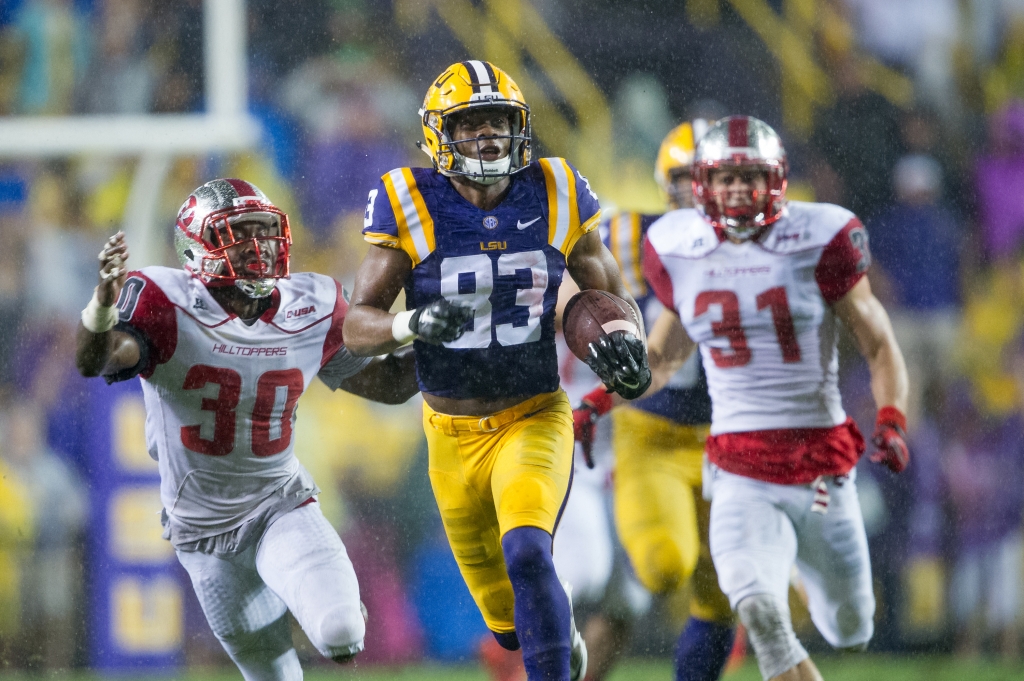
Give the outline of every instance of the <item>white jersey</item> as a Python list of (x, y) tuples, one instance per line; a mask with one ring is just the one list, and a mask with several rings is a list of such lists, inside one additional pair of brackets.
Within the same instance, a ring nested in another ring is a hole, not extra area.
[(867, 236), (862, 225), (850, 211), (830, 204), (790, 202), (779, 220), (760, 238), (734, 244), (721, 236), (695, 209), (684, 209), (668, 213), (649, 228), (644, 271), (662, 303), (676, 310), (690, 338), (699, 344), (713, 400), (711, 434), (798, 428), (830, 428), (846, 421), (838, 387), (838, 321), (831, 305), (851, 289), (868, 268)]
[(351, 356), (343, 347), (341, 330), (347, 307), (340, 285), (328, 276), (301, 272), (277, 283), (270, 309), (251, 325), (224, 311), (203, 283), (182, 270), (150, 266), (129, 275), (119, 300), (120, 328), (138, 337), (144, 354), (139, 366), (125, 375), (141, 374), (147, 413), (146, 436), (150, 455), (159, 462), (162, 500), (172, 541), (177, 545), (223, 534), (255, 519), (268, 521), (313, 496), (319, 490), (292, 452), (296, 402), (318, 373), (333, 388), (364, 367), (369, 360)]

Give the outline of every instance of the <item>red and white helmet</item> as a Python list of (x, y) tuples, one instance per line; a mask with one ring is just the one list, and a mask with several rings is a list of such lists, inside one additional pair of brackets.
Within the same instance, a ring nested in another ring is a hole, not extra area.
[[(788, 165), (785, 151), (780, 137), (770, 126), (758, 119), (748, 116), (731, 116), (719, 120), (708, 129), (697, 145), (693, 165), (693, 190), (696, 206), (716, 228), (735, 238), (748, 239), (764, 227), (778, 220), (785, 205)], [(711, 185), (711, 171), (728, 168), (755, 169), (765, 172), (767, 192), (752, 190), (750, 208), (735, 213), (723, 214)]]
[[(278, 279), (289, 277), (291, 235), (287, 215), (275, 206), (259, 188), (248, 182), (237, 179), (216, 179), (206, 183), (193, 191), (178, 211), (174, 233), (175, 250), (184, 269), (200, 279), (209, 286), (235, 285), (251, 298), (262, 298), (272, 293)], [(272, 267), (259, 258), (256, 272), (236, 272), (227, 254), (228, 249), (250, 240), (259, 253), (273, 252), (276, 243), (276, 258)], [(243, 221), (263, 223), (267, 228), (266, 233), (237, 239), (231, 227)]]

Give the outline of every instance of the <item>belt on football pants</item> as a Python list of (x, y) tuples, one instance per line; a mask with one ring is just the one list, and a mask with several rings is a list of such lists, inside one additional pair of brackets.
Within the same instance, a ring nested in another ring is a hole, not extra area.
[[(544, 408), (546, 404), (556, 398), (562, 392), (560, 388), (556, 392), (539, 394), (511, 407), (487, 416), (459, 416), (440, 413), (432, 410), (428, 420), (431, 426), (450, 436), (458, 432), (494, 432), (507, 425), (517, 420), (531, 416)], [(429, 409), (429, 405), (424, 406)]]

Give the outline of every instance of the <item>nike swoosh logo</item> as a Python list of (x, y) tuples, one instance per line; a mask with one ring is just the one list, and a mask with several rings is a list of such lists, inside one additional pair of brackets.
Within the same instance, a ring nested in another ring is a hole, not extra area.
[(522, 230), (528, 227), (539, 220), (541, 218), (538, 217), (525, 223), (520, 220), (517, 221), (517, 229)]

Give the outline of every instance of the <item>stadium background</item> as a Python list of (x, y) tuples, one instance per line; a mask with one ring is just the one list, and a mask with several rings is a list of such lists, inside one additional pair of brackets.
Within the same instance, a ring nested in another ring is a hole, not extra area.
[[(413, 144), (420, 134), (416, 110), (429, 81), (450, 63), (470, 57), (492, 60), (516, 78), (533, 110), (537, 151), (569, 158), (589, 177), (604, 206), (655, 211), (663, 207), (651, 171), (662, 136), (682, 118), (746, 112), (766, 120), (784, 136), (791, 164), (790, 196), (835, 202), (857, 211), (869, 228), (875, 259), (872, 282), (893, 318), (914, 379), (910, 470), (900, 478), (863, 464), (860, 481), (880, 604), (873, 652), (894, 657), (825, 660), (825, 673), (920, 678), (1012, 678), (1020, 671), (1024, 439), (1024, 3), (1020, 0), (637, 0), (248, 0), (0, 0), (0, 594), (0, 675), (45, 671), (214, 673), (235, 679), (159, 529), (154, 465), (143, 451), (141, 395), (134, 382), (113, 388), (79, 378), (73, 366), (74, 327), (95, 282), (95, 256), (108, 234), (124, 226), (138, 264), (175, 264), (170, 238), (173, 216), (188, 191), (215, 175), (253, 180), (290, 214), (296, 237), (293, 267), (326, 272), (348, 284), (366, 248), (359, 234), (366, 194), (383, 171), (427, 162)], [(322, 507), (349, 547), (371, 616), (358, 671), (415, 665), (405, 678), (433, 678), (420, 663), (439, 664), (446, 679), (472, 678), (477, 640), (486, 631), (456, 571), (429, 490), (417, 399), (397, 408), (370, 404), (314, 385), (300, 403), (296, 451), (323, 488)], [(656, 605), (633, 644), (632, 678), (670, 678), (666, 658), (686, 607), (670, 601)], [(843, 349), (843, 393), (848, 410), (869, 433), (873, 414), (866, 369), (848, 342)], [(237, 71), (211, 71), (211, 42), (238, 45)], [(798, 612), (799, 634), (816, 651), (824, 646)], [(235, 115), (236, 126), (202, 125), (197, 115)], [(145, 124), (177, 124), (165, 147)], [(226, 10), (242, 18), (233, 29), (209, 18)], [(100, 120), (96, 136), (74, 126)], [(756, 678), (749, 664), (734, 678)]]

